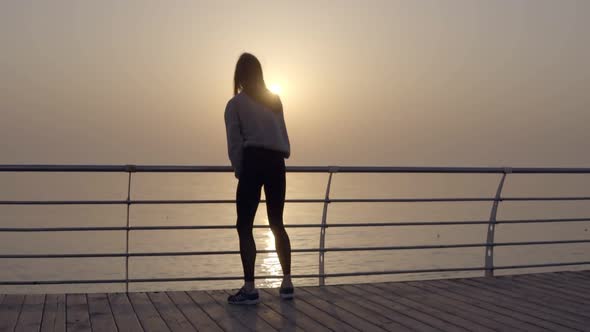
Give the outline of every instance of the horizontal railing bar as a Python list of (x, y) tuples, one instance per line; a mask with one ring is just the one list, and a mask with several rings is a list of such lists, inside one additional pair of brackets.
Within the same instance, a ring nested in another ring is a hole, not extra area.
[(564, 201), (585, 200), (590, 200), (590, 196), (577, 196), (573, 197), (504, 197), (499, 200), (501, 201)]
[(77, 284), (105, 284), (124, 283), (127, 281), (123, 279), (99, 279), (97, 280), (53, 280), (31, 281), (0, 281), (0, 285), (8, 285), (12, 286), (25, 285), (54, 285)]
[(13, 201), (3, 200), (5, 201), (0, 201), (0, 205), (114, 205), (127, 204), (127, 200), (35, 200), (17, 201)]
[(172, 165), (92, 165), (0, 165), (0, 172), (164, 172), (168, 173), (183, 172), (220, 172), (222, 173), (233, 172), (232, 166), (194, 166)]
[[(485, 220), (486, 221), (429, 221), (407, 222), (380, 222), (358, 223), (339, 223), (327, 224), (325, 228), (336, 227), (356, 227), (393, 226), (424, 226), (459, 225), (470, 225), (489, 224), (489, 221)], [(494, 222), (497, 224), (508, 224), (531, 223), (542, 223), (577, 222), (590, 221), (590, 217), (585, 218), (574, 218), (552, 219), (525, 219), (503, 220)], [(308, 227), (319, 226), (315, 224), (312, 224)]]
[[(58, 232), (81, 231), (124, 231), (128, 228), (123, 226), (119, 226), (117, 227), (51, 227), (7, 228), (0, 228), (0, 232)], [(236, 229), (235, 225), (190, 225), (185, 226), (135, 226), (129, 227), (129, 231), (144, 231), (167, 230), (192, 230), (215, 229)], [(287, 228), (317, 228), (322, 226), (318, 224), (294, 224), (290, 225), (283, 225)], [(254, 228), (268, 229), (270, 225), (253, 225)]]
[[(133, 204), (195, 204), (231, 204), (236, 203), (236, 199), (229, 199), (223, 200), (221, 199), (217, 200), (211, 199), (213, 200), (132, 200), (128, 203)], [(326, 201), (322, 198), (315, 199), (285, 199), (285, 203), (323, 203)], [(262, 203), (266, 203), (266, 200), (261, 199), (260, 202)]]
[(502, 197), (498, 199), (494, 198), (478, 197), (448, 198), (379, 198), (357, 199), (330, 199), (329, 203), (363, 203), (367, 202), (371, 203), (376, 202), (468, 202), (491, 201), (561, 201), (584, 200), (590, 200), (590, 196), (576, 196), (572, 197)]
[(590, 239), (584, 239), (580, 240), (567, 240), (545, 241), (539, 241), (517, 242), (510, 242), (498, 243), (494, 243), (493, 246), (512, 246), (533, 245), (558, 244), (567, 244), (586, 243), (590, 243)]
[[(232, 204), (237, 201), (228, 198), (227, 200), (129, 200), (131, 201), (123, 200), (45, 200), (7, 201), (9, 200), (0, 201), (0, 205), (116, 205), (139, 204)], [(324, 203), (324, 199), (286, 199), (285, 203)], [(260, 203), (266, 203), (266, 200), (261, 200)]]
[(127, 253), (68, 253), (66, 254), (4, 254), (0, 255), (0, 259), (43, 259), (66, 258), (114, 258), (127, 257)]
[(394, 250), (404, 250), (427, 249), (443, 249), (458, 248), (481, 247), (485, 247), (487, 244), (475, 243), (469, 244), (459, 244), (437, 245), (422, 245), (400, 246), (392, 246), (370, 247), (341, 247), (325, 248), (325, 252), (336, 252), (359, 251), (370, 251), (377, 250), (375, 251)]
[[(0, 201), (0, 205), (99, 205), (132, 204), (136, 205), (161, 204), (232, 204), (237, 202), (233, 199), (221, 200), (223, 199), (215, 200), (133, 200), (129, 201), (125, 200), (26, 200), (28, 201), (8, 200)], [(323, 199), (286, 199), (284, 203), (372, 203), (395, 202), (407, 203), (408, 202), (467, 202), (494, 201), (494, 198), (375, 198), (373, 199), (331, 199), (327, 200)], [(266, 203), (266, 200), (261, 200), (261, 203)]]
[[(590, 200), (590, 196), (576, 196), (572, 197), (503, 197), (499, 199), (482, 197), (444, 198), (392, 198), (342, 199), (286, 199), (285, 203), (384, 203), (388, 202), (395, 203), (426, 202), (480, 202), (503, 201), (563, 201)], [(221, 200), (210, 199), (212, 200), (133, 200), (129, 201), (125, 200), (21, 200), (6, 200), (0, 201), (0, 205), (101, 205), (132, 204), (136, 205), (153, 204), (232, 204), (236, 202), (234, 199)], [(261, 200), (261, 203), (266, 203), (266, 200)]]
[[(488, 224), (490, 221), (471, 221), (455, 222), (451, 221), (447, 222), (386, 222), (364, 223), (338, 223), (328, 224), (323, 227), (328, 228), (367, 227), (379, 227), (402, 226), (413, 226), (436, 225), (463, 225), (484, 224)], [(234, 229), (236, 225), (206, 225), (192, 226), (134, 226), (129, 229), (132, 230), (176, 230), (199, 229)], [(323, 226), (320, 224), (285, 224), (284, 226), (288, 228), (319, 228)], [(253, 228), (269, 228), (269, 225), (254, 225)], [(0, 232), (5, 229), (0, 228)]]
[[(513, 168), (499, 167), (442, 167), (388, 166), (287, 166), (287, 172), (321, 173), (335, 172), (346, 173), (456, 173), (552, 173), (563, 174), (570, 173), (590, 173), (590, 168), (558, 168), (536, 167), (517, 167)], [(232, 166), (203, 166), (181, 165), (32, 165), (0, 165), (0, 172), (171, 172), (233, 172)]]
[[(235, 250), (225, 250), (223, 251), (193, 251), (171, 252), (160, 252), (128, 253), (79, 253), (57, 254), (6, 254), (0, 255), (0, 259), (4, 259), (25, 258), (29, 259), (52, 258), (105, 258), (128, 257), (153, 257), (190, 256), (213, 255), (233, 255), (241, 253)], [(359, 247), (337, 248), (326, 248), (322, 249), (316, 248), (292, 249), (292, 253), (327, 252), (362, 251), (406, 250), (419, 249), (439, 249), (454, 248), (477, 247), (485, 247), (487, 244), (455, 244), (451, 245), (436, 245), (414, 246), (373, 247)], [(276, 250), (257, 250), (257, 253), (276, 253)]]
[[(464, 268), (450, 268), (428, 269), (401, 270), (383, 271), (369, 271), (359, 272), (337, 273), (315, 274), (292, 275), (292, 278), (316, 278), (325, 277), (323, 278), (336, 277), (367, 276), (372, 275), (388, 275), (397, 274), (414, 273), (437, 272), (468, 271), (486, 270), (484, 267), (468, 267)], [(244, 276), (231, 276), (229, 277), (193, 277), (179, 278), (135, 279), (130, 279), (129, 282), (143, 283), (150, 282), (172, 282), (201, 281), (224, 280), (242, 280)], [(279, 279), (283, 276), (256, 276), (255, 279)]]
[[(173, 252), (157, 252), (135, 253), (79, 253), (57, 254), (6, 254), (0, 255), (0, 259), (9, 258), (26, 258), (30, 259), (43, 258), (106, 258), (129, 257), (151, 257), (174, 256), (189, 256), (212, 255), (227, 255), (238, 254), (241, 252), (233, 250), (227, 250), (223, 251), (195, 251)], [(319, 252), (319, 248), (304, 248), (302, 249), (291, 249), (293, 253)], [(257, 250), (257, 253), (276, 253), (276, 250)]]
[(124, 231), (128, 229), (124, 226), (110, 227), (105, 227), (24, 227), (18, 228), (14, 227), (4, 228), (0, 228), (0, 232), (60, 232), (83, 231)]
[(358, 223), (337, 223), (327, 224), (325, 228), (332, 228), (361, 227), (370, 227), (409, 226), (426, 226), (430, 225), (434, 226), (447, 225), (468, 225), (485, 224), (490, 223), (487, 221), (436, 221), (432, 222), (390, 222)]
[(584, 239), (580, 240), (567, 240), (545, 241), (512, 242), (496, 243), (489, 244), (485, 243), (450, 244), (434, 245), (423, 245), (401, 246), (366, 247), (344, 247), (340, 248), (336, 247), (324, 249), (327, 252), (350, 251), (371, 251), (376, 250), (380, 251), (385, 250), (407, 250), (430, 249), (445, 249), (458, 248), (481, 247), (508, 246), (540, 245), (549, 244), (567, 244), (586, 243), (590, 243), (590, 239)]
[(572, 218), (550, 219), (524, 219), (520, 220), (516, 219), (506, 220), (501, 220), (494, 222), (497, 224), (509, 224), (532, 223), (549, 223), (572, 222), (577, 222), (590, 221), (590, 217), (585, 217), (587, 218)]
[[(489, 221), (426, 221), (424, 222), (379, 222), (357, 223), (335, 223), (326, 225), (325, 228), (369, 227), (413, 226), (434, 226), (457, 225), (474, 225), (489, 224)], [(0, 228), (0, 232), (57, 232), (80, 231), (122, 231), (127, 230), (127, 227), (121, 226), (114, 226), (110, 227), (16, 227)], [(235, 225), (179, 225), (175, 226), (135, 226), (129, 227), (130, 231), (180, 230), (222, 229), (235, 229)], [(503, 220), (501, 221), (496, 221), (496, 224), (546, 223), (577, 222), (590, 221), (590, 217), (585, 218), (544, 219)], [(284, 226), (288, 228), (320, 228), (321, 224), (285, 224)], [(254, 228), (267, 229), (270, 225), (253, 225)]]
[(584, 261), (580, 262), (575, 262), (553, 263), (535, 264), (517, 265), (499, 266), (495, 266), (494, 269), (507, 269), (528, 268), (533, 268), (550, 267), (565, 266), (586, 265), (590, 264), (590, 261)]
[[(338, 223), (326, 225), (325, 228), (367, 227), (411, 226), (436, 225), (463, 225), (488, 224), (488, 221), (468, 221), (454, 222), (451, 221), (447, 222), (394, 222), (372, 223)], [(121, 226), (115, 226), (111, 227), (19, 227), (0, 228), (0, 232), (56, 232), (79, 231), (122, 231), (127, 230), (127, 227)], [(129, 231), (145, 231), (168, 230), (191, 230), (214, 229), (235, 229), (236, 225), (177, 225), (173, 226), (135, 226), (129, 227)], [(320, 228), (322, 224), (285, 224), (285, 228)], [(270, 225), (253, 225), (253, 228), (268, 229)]]
[[(400, 274), (423, 273), (450, 272), (475, 271), (482, 271), (486, 269), (485, 267), (464, 267), (462, 268), (443, 268), (421, 269), (396, 270), (384, 271), (367, 271), (357, 272), (318, 274), (308, 274), (292, 275), (292, 278), (345, 277), (376, 275), (389, 275)], [(54, 280), (32, 281), (0, 281), (0, 285), (36, 285), (59, 284), (93, 284), (116, 283), (125, 283), (127, 280), (123, 279), (108, 279), (100, 280)], [(201, 277), (157, 278), (150, 279), (146, 278), (128, 280), (131, 283), (166, 282), (214, 281), (242, 280), (244, 276), (228, 276), (224, 277), (214, 276), (209, 277)], [(569, 262), (521, 265), (497, 266), (493, 269), (505, 269), (536, 268), (562, 266), (567, 266), (590, 265), (590, 261), (582, 261), (580, 262)], [(269, 275), (271, 276), (256, 276), (256, 279), (279, 279), (283, 276)]]
[(333, 198), (328, 201), (331, 203), (379, 203), (396, 202), (400, 203), (413, 202), (471, 202), (490, 201), (494, 201), (494, 198), (468, 197), (462, 198), (378, 198), (356, 199), (342, 198), (344, 199), (335, 199)]
[[(582, 240), (568, 240), (546, 241), (512, 242), (496, 243), (492, 244), (480, 243), (454, 244), (428, 245), (396, 246), (362, 247), (336, 247), (320, 249), (314, 248), (292, 249), (292, 253), (327, 252), (342, 252), (365, 251), (411, 250), (434, 249), (468, 248), (473, 247), (510, 246), (540, 245), (561, 244), (569, 244), (590, 243), (590, 239), (584, 239)], [(172, 252), (154, 252), (132, 253), (89, 253), (57, 254), (9, 254), (0, 255), (0, 259), (25, 258), (102, 258), (125, 257), (151, 257), (174, 256), (222, 255), (239, 254), (240, 251), (230, 250), (224, 251), (194, 251)], [(275, 253), (277, 250), (257, 250), (257, 253)]]

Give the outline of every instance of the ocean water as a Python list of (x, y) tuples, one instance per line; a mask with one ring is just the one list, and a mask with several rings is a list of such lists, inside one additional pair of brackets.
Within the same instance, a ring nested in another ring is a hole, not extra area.
[[(426, 198), (449, 197), (493, 197), (500, 179), (497, 174), (346, 174), (333, 175), (331, 198)], [(118, 200), (127, 198), (127, 173), (0, 173), (0, 200)], [(537, 202), (501, 202), (497, 220), (548, 218), (589, 218), (582, 222), (533, 224), (497, 225), (495, 237), (496, 242), (590, 239), (590, 201), (541, 201)], [(386, 251), (327, 252), (325, 256), (325, 273), (335, 273), (484, 266), (484, 248), (457, 248)], [(431, 203), (330, 203), (327, 223), (489, 220), (492, 202), (435, 202)], [(487, 225), (428, 226), (396, 226), (327, 228), (325, 246), (329, 248), (468, 243), (485, 243)], [(230, 173), (134, 173), (132, 177), (131, 198), (141, 200), (166, 199), (234, 199), (237, 182)], [(48, 206), (0, 205), (0, 227), (123, 226), (127, 223), (126, 205), (80, 205)], [(5, 254), (98, 253), (125, 252), (125, 231), (0, 233), (0, 253)], [(0, 280), (120, 279), (125, 277), (125, 258), (52, 259), (0, 259)], [(240, 255), (211, 255), (172, 257), (135, 257), (129, 259), (129, 277), (134, 278), (153, 278), (205, 276), (241, 276)], [(132, 231), (129, 246), (131, 252), (202, 251), (238, 250), (237, 233), (232, 229)], [(236, 216), (234, 204), (168, 204), (146, 205), (131, 205), (129, 219), (131, 225), (234, 225)], [(511, 175), (507, 177), (503, 192), (506, 197), (541, 196), (590, 196), (590, 175)], [(496, 247), (495, 265), (531, 264), (578, 261), (590, 261), (590, 243), (579, 244)], [(328, 175), (292, 173), (287, 178), (287, 198), (324, 198)], [(467, 272), (421, 273), (377, 276), (326, 278), (326, 284), (481, 276), (483, 271)], [(125, 290), (125, 284), (85, 284), (81, 285), (20, 286), (0, 286), (0, 292), (96, 292)], [(131, 291), (234, 288), (240, 286), (240, 280), (161, 283), (134, 283), (129, 286)], [(321, 224), (323, 203), (287, 203), (284, 217), (286, 224)], [(288, 228), (293, 248), (318, 248), (320, 239), (320, 228)], [(318, 253), (293, 253), (292, 274), (318, 274)], [(258, 254), (255, 271), (259, 275), (282, 275), (276, 253)], [(274, 239), (268, 227), (253, 230), (258, 249), (274, 249)], [(497, 274), (521, 273), (542, 271), (588, 269), (589, 265), (573, 267), (497, 270)], [(265, 205), (260, 203), (255, 224), (267, 225)], [(281, 279), (257, 280), (260, 287), (276, 287)], [(318, 285), (317, 278), (295, 279), (296, 285)]]

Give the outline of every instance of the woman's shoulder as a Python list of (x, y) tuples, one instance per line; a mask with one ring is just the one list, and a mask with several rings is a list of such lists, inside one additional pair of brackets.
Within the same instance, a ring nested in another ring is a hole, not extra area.
[(229, 100), (228, 98), (227, 105), (234, 104), (235, 104), (238, 98), (239, 94), (232, 96)]
[(246, 93), (242, 91), (229, 99), (227, 103), (226, 108), (252, 108), (263, 107), (268, 108), (272, 110), (278, 111), (282, 111), (282, 104), (279, 96), (275, 94), (271, 93), (264, 93), (259, 95), (251, 96)]
[(279, 95), (277, 94), (271, 93), (271, 99), (275, 105), (282, 106), (282, 103)]
[(269, 108), (270, 108), (274, 111), (282, 112), (282, 103), (279, 95), (277, 94), (271, 93), (269, 92), (267, 96), (268, 104), (267, 104)]
[(226, 106), (226, 111), (236, 108), (242, 98), (241, 93), (240, 93), (233, 96), (227, 101)]

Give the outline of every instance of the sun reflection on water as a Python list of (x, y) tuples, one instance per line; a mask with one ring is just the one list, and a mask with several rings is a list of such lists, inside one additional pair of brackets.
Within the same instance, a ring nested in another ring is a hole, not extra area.
[[(275, 252), (266, 254), (262, 261), (261, 267), (264, 275), (282, 276), (282, 272), (279, 259), (277, 254), (278, 253)], [(264, 237), (265, 247), (266, 250), (275, 250), (275, 243), (274, 236), (271, 230), (267, 229)], [(267, 279), (263, 282), (265, 287), (273, 287), (271, 288), (279, 287), (281, 283), (281, 279)]]

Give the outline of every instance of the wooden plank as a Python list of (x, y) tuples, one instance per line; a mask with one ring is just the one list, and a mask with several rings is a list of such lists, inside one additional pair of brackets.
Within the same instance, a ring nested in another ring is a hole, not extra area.
[(439, 287), (433, 287), (422, 282), (410, 282), (405, 284), (410, 287), (418, 288), (440, 296), (446, 300), (448, 304), (456, 307), (467, 312), (474, 312), (474, 314), (485, 317), (499, 323), (490, 324), (491, 327), (495, 327), (499, 330), (505, 330), (505, 326), (508, 326), (508, 331), (513, 330), (521, 330), (528, 331), (538, 329), (538, 327), (519, 320), (509, 316), (504, 315), (495, 311), (484, 303), (474, 299), (453, 293)]
[(563, 272), (562, 272), (558, 274), (556, 272), (558, 278), (565, 277), (570, 282), (583, 287), (587, 289), (590, 289), (590, 279), (588, 279), (581, 277), (579, 273)]
[(45, 299), (45, 302), (43, 316), (41, 327), (41, 332), (65, 332), (66, 328), (66, 314), (65, 295), (61, 294), (48, 294)]
[(225, 308), (218, 304), (207, 292), (203, 291), (191, 291), (187, 293), (195, 303), (215, 321), (223, 330), (228, 331), (245, 331), (250, 330), (238, 320), (230, 315), (226, 314)]
[(219, 305), (223, 307), (227, 315), (231, 315), (238, 320), (244, 325), (250, 329), (256, 331), (276, 331), (274, 328), (258, 315), (259, 305), (231, 305), (227, 303), (227, 294), (223, 291), (216, 290), (207, 292)]
[(349, 292), (354, 293), (373, 302), (395, 310), (423, 323), (423, 324), (427, 324), (439, 330), (465, 330), (461, 327), (459, 327), (439, 318), (423, 312), (412, 307), (393, 300), (393, 298), (385, 298), (379, 295), (369, 292), (365, 289), (356, 287), (353, 285), (338, 286)]
[(287, 303), (291, 301), (280, 300), (279, 296), (272, 295), (260, 288), (260, 293), (261, 299), (265, 305), (282, 316), (282, 317), (288, 321), (284, 323), (286, 327), (279, 330), (291, 330), (288, 326), (294, 326), (302, 329), (306, 331), (317, 331), (319, 332), (330, 331), (328, 328), (315, 321), (310, 317)]
[(500, 297), (495, 293), (485, 292), (485, 289), (473, 289), (455, 280), (451, 280), (450, 285), (441, 284), (436, 281), (430, 281), (423, 284), (417, 284), (416, 287), (430, 289), (439, 293), (444, 296), (452, 298), (488, 311), (494, 315), (496, 319), (504, 323), (512, 325), (516, 328), (531, 330), (538, 330), (543, 328), (541, 324), (535, 325), (538, 320), (540, 315), (531, 315), (526, 305), (519, 303), (517, 304), (514, 300)]
[(135, 312), (133, 307), (130, 302), (127, 294), (123, 293), (107, 293), (107, 299), (114, 317), (115, 322), (120, 332), (140, 332), (144, 331)]
[(581, 275), (577, 273), (567, 272), (559, 272), (557, 273), (552, 273), (544, 275), (543, 276), (543, 277), (551, 279), (559, 279), (564, 278), (570, 282), (571, 283), (578, 286), (584, 287), (590, 289), (590, 279), (586, 279), (579, 276)]
[[(264, 300), (267, 297), (265, 293), (259, 292), (259, 294), (262, 302), (257, 305), (256, 310), (257, 315), (267, 323), (274, 329), (278, 330), (282, 330), (286, 329), (290, 331), (303, 331), (302, 329), (288, 321), (287, 319), (278, 313), (267, 306)], [(234, 294), (234, 292), (228, 290), (224, 290), (226, 297), (230, 295)]]
[(566, 271), (567, 273), (576, 274), (578, 277), (590, 280), (590, 270), (579, 270), (577, 271)]
[(361, 331), (376, 331), (381, 332), (386, 330), (360, 316), (356, 315), (352, 312), (335, 305), (307, 291), (303, 288), (300, 288), (298, 298), (314, 306), (318, 309), (339, 320)]
[(147, 294), (149, 298), (160, 315), (165, 321), (167, 325), (173, 332), (182, 331), (196, 331), (196, 328), (192, 326), (192, 324), (176, 306), (166, 294), (165, 292), (149, 292)]
[(519, 330), (518, 326), (509, 325), (503, 322), (506, 317), (497, 317), (497, 315), (490, 315), (488, 311), (467, 304), (441, 295), (427, 289), (414, 287), (406, 283), (390, 283), (388, 284), (375, 284), (374, 286), (390, 292), (395, 296), (409, 298), (418, 302), (427, 304), (440, 310), (483, 326), (487, 329), (503, 331), (512, 331)]
[(518, 295), (519, 298), (525, 298), (527, 302), (533, 302), (543, 307), (552, 311), (554, 315), (561, 316), (568, 314), (574, 315), (583, 319), (589, 318), (582, 313), (577, 305), (573, 307), (571, 303), (557, 297), (553, 293), (545, 291), (541, 289), (525, 287), (507, 279), (489, 280), (485, 280), (485, 278), (478, 278), (473, 280), (463, 280), (462, 283), (470, 284), (476, 286), (485, 285), (492, 291), (504, 291), (501, 293), (512, 295)]
[(128, 296), (130, 301), (141, 324), (145, 331), (171, 331), (164, 320), (154, 306), (148, 297), (146, 293), (141, 292), (139, 293), (129, 293)]
[(87, 296), (89, 311), (90, 319), (93, 332), (94, 331), (102, 332), (115, 331), (117, 330), (117, 328), (111, 308), (109, 304), (108, 299), (106, 294), (102, 293), (103, 294), (88, 294)]
[(453, 314), (450, 314), (430, 304), (426, 304), (430, 301), (419, 302), (408, 298), (400, 297), (396, 297), (389, 295), (381, 289), (370, 284), (356, 285), (356, 287), (363, 288), (370, 292), (388, 298), (393, 298), (393, 301), (406, 305), (424, 313), (431, 315), (456, 326), (464, 329), (470, 331), (476, 330), (481, 331), (491, 332), (492, 330), (484, 326), (462, 318)]
[(187, 318), (197, 330), (202, 331), (209, 331), (222, 332), (223, 330), (217, 324), (214, 320), (213, 320), (190, 298), (186, 292), (175, 291), (171, 292), (167, 292), (167, 294), (176, 305), (179, 309)]
[(515, 308), (526, 315), (539, 318), (539, 323), (548, 322), (568, 326), (561, 321), (575, 323), (583, 322), (585, 318), (573, 312), (569, 312), (562, 307), (555, 305), (554, 300), (549, 297), (535, 291), (528, 291), (516, 286), (513, 282), (507, 279), (499, 280), (490, 283), (482, 278), (476, 278), (478, 281), (464, 280), (460, 280), (461, 283), (472, 287), (471, 289), (483, 292), (494, 298), (498, 298), (497, 302), (508, 308)]
[[(355, 328), (329, 315), (304, 301), (300, 300), (299, 295), (293, 299), (289, 301), (284, 301), (285, 304), (291, 306), (295, 309), (304, 313), (311, 318), (317, 322), (335, 331), (358, 331)], [(273, 297), (279, 297), (278, 289), (265, 289), (261, 291), (263, 291), (269, 295)]]
[(412, 330), (426, 332), (440, 331), (440, 330), (417, 319), (407, 315), (400, 311), (396, 311), (391, 307), (378, 304), (368, 300), (363, 296), (347, 291), (336, 286), (330, 286), (326, 288), (330, 291), (328, 292), (334, 293), (346, 299), (355, 305), (359, 305), (359, 308), (364, 308), (370, 311), (399, 323), (406, 327), (410, 327)]
[(557, 317), (564, 318), (576, 321), (587, 321), (588, 317), (582, 314), (578, 306), (572, 306), (569, 302), (553, 297), (551, 293), (548, 293), (541, 290), (523, 288), (511, 282), (498, 281), (491, 284), (485, 280), (465, 280), (464, 282), (478, 287), (482, 287), (496, 293), (501, 293), (507, 296), (529, 303), (534, 303), (536, 308), (538, 308), (535, 312), (545, 311), (545, 315), (550, 314)]
[(547, 330), (546, 323), (550, 326), (555, 326), (553, 323), (544, 321), (534, 314), (530, 315), (527, 306), (512, 299), (499, 297), (498, 294), (488, 292), (484, 289), (474, 289), (462, 284), (457, 279), (450, 282), (443, 280), (438, 280), (434, 282), (430, 281), (425, 283), (434, 287), (441, 288), (458, 296), (469, 299), (469, 302), (477, 303), (500, 315), (510, 317), (521, 321), (533, 326), (533, 330)]
[(26, 295), (24, 301), (21, 311), (21, 313), (17, 323), (15, 331), (19, 332), (38, 331), (40, 330), (42, 321), (44, 303), (45, 303), (45, 294), (36, 294), (34, 295)]
[(573, 279), (578, 280), (582, 281), (582, 283), (586, 284), (590, 284), (590, 278), (586, 278), (580, 273), (576, 271), (558, 271), (560, 272), (546, 273), (535, 274), (541, 277), (550, 277), (563, 278), (561, 277), (570, 278), (575, 278)]
[(394, 296), (407, 299), (445, 313), (449, 320), (470, 330), (487, 331), (489, 332), (500, 329), (509, 330), (515, 330), (513, 327), (505, 326), (493, 320), (489, 319), (484, 315), (480, 315), (482, 311), (472, 310), (461, 303), (452, 303), (455, 305), (449, 305), (449, 300), (436, 294), (437, 293), (425, 292), (425, 290), (413, 288), (402, 283), (374, 284), (371, 286), (380, 289), (385, 293), (389, 293)]
[(4, 299), (0, 305), (0, 331), (13, 331), (16, 326), (22, 307), (25, 297), (24, 295), (11, 294), (7, 294)]
[[(567, 325), (559, 324), (550, 320), (546, 315), (536, 311), (534, 306), (527, 305), (527, 301), (522, 301), (517, 298), (509, 298), (487, 290), (482, 287), (476, 287), (466, 284), (462, 284), (463, 280), (452, 282), (447, 290), (460, 294), (485, 302), (497, 312), (526, 322), (535, 326), (539, 329), (558, 330), (572, 330)], [(443, 280), (439, 280), (438, 283), (448, 284), (448, 281)]]
[(67, 294), (66, 297), (66, 327), (67, 331), (77, 332), (80, 331), (91, 331), (91, 326), (88, 309), (87, 298), (85, 294)]
[(525, 286), (540, 288), (544, 291), (554, 293), (561, 298), (568, 300), (573, 300), (578, 302), (581, 304), (586, 304), (590, 299), (590, 295), (583, 293), (585, 292), (572, 291), (560, 286), (564, 281), (563, 279), (557, 282), (553, 281), (549, 281), (532, 275), (520, 275), (518, 276), (514, 276), (507, 278), (502, 278), (505, 280), (509, 280), (512, 282), (524, 287)]
[(338, 294), (336, 294), (330, 291), (330, 287), (303, 287), (298, 289), (309, 293), (327, 302), (332, 306), (340, 308), (348, 312), (351, 317), (357, 317), (357, 319), (364, 319), (378, 326), (383, 329), (387, 330), (406, 331), (411, 330), (411, 326), (405, 326), (391, 319), (391, 318), (369, 310), (356, 303), (350, 301), (344, 297)]
[(570, 271), (564, 271), (556, 272), (556, 274), (565, 274), (575, 276), (584, 279), (588, 280), (589, 283), (590, 281), (590, 274), (586, 275), (583, 273), (588, 272), (590, 272), (590, 268), (589, 270)]
[(516, 278), (516, 282), (522, 283), (524, 285), (529, 285), (533, 287), (540, 288), (556, 294), (565, 300), (568, 300), (582, 305), (586, 305), (590, 304), (590, 295), (584, 292), (580, 292), (580, 289), (578, 288), (574, 290), (569, 289), (563, 285), (563, 280), (556, 282), (555, 281), (542, 279), (535, 276), (531, 276), (527, 275)]
[(541, 276), (541, 275), (535, 276), (546, 282), (552, 284), (559, 284), (560, 287), (566, 288), (570, 290), (578, 291), (582, 290), (590, 294), (590, 283), (586, 283), (585, 281), (581, 280), (565, 274), (548, 273)]
[(463, 280), (467, 285), (471, 285), (485, 294), (491, 294), (488, 296), (499, 299), (494, 303), (510, 308), (515, 305), (519, 307), (516, 309), (524, 312), (529, 316), (535, 317), (541, 320), (556, 322), (561, 322), (567, 326), (577, 326), (586, 324), (587, 318), (574, 313), (569, 312), (557, 306), (551, 304), (549, 299), (542, 298), (537, 294), (526, 294), (517, 290), (509, 289), (505, 289), (497, 283), (489, 284), (478, 278), (478, 281), (474, 283), (467, 282), (467, 280)]

